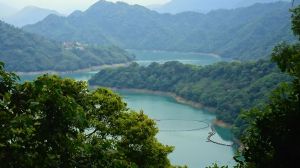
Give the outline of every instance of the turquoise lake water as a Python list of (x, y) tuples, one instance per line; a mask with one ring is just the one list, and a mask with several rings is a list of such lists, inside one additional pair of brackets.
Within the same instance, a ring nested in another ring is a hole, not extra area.
[[(215, 119), (215, 115), (202, 110), (191, 107), (190, 106), (177, 103), (174, 99), (166, 96), (140, 93), (129, 91), (118, 91), (127, 103), (130, 108), (138, 111), (143, 110), (145, 114), (146, 114), (157, 121), (158, 128), (161, 130), (157, 136), (157, 137), (161, 143), (175, 146), (175, 150), (169, 157), (172, 163), (178, 165), (186, 165), (192, 168), (202, 168), (210, 165), (213, 163), (217, 163), (221, 165), (234, 165), (234, 162), (232, 158), (234, 154), (234, 150), (232, 147), (216, 145), (212, 143), (206, 142), (208, 134), (211, 130), (205, 123), (210, 123)], [(232, 144), (230, 138), (232, 135), (228, 129), (216, 128), (217, 134), (212, 139), (225, 144)], [(184, 131), (187, 130), (199, 129), (200, 130), (192, 131)], [(203, 123), (197, 121), (204, 121)]]
[[(165, 96), (159, 95), (140, 93), (129, 91), (117, 91), (124, 99), (128, 103), (128, 107), (137, 111), (143, 110), (145, 114), (156, 120), (160, 131), (157, 136), (160, 142), (164, 144), (175, 146), (175, 150), (169, 157), (172, 163), (178, 165), (186, 165), (192, 168), (201, 168), (212, 165), (212, 163), (217, 163), (221, 165), (234, 165), (234, 162), (232, 158), (234, 154), (234, 150), (232, 147), (216, 145), (212, 143), (206, 142), (208, 134), (211, 130), (210, 125), (215, 118), (214, 114), (207, 112), (203, 110), (194, 108), (190, 106), (177, 103), (173, 98)], [(153, 62), (160, 62), (160, 63), (171, 60), (176, 60), (185, 63), (190, 63), (198, 65), (208, 65), (222, 60), (217, 57), (209, 55), (199, 55), (191, 53), (184, 53), (170, 52), (160, 52), (150, 51), (152, 52), (139, 51), (143, 54), (138, 54), (136, 50), (137, 62), (143, 65), (147, 65)], [(231, 139), (232, 135), (228, 129), (220, 128), (216, 127), (217, 134), (211, 138), (214, 140), (226, 144), (232, 144)], [(91, 72), (80, 72), (63, 74), (60, 76), (87, 81), (97, 72), (93, 71)], [(41, 74), (35, 75), (21, 75), (21, 82), (33, 80)], [(164, 55), (164, 59), (158, 59)], [(143, 59), (139, 57), (144, 55)]]
[(227, 61), (216, 55), (212, 54), (199, 53), (187, 52), (183, 52), (163, 51), (158, 51), (138, 50), (126, 50), (132, 53), (136, 56), (136, 62), (141, 65), (147, 66), (153, 62), (164, 63), (168, 61), (177, 61), (181, 62), (185, 64), (206, 65), (212, 64), (221, 61)]

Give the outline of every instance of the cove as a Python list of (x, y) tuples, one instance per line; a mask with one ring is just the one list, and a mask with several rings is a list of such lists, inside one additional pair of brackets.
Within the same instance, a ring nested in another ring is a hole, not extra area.
[[(215, 115), (200, 109), (197, 109), (187, 105), (177, 103), (173, 98), (167, 96), (136, 92), (132, 91), (120, 90), (122, 91), (117, 91), (124, 99), (128, 103), (128, 107), (137, 111), (142, 111), (153, 119), (157, 121), (157, 125), (160, 130), (157, 137), (161, 143), (174, 146), (176, 147), (173, 153), (169, 155), (172, 164), (179, 165), (186, 165), (191, 168), (203, 168), (212, 165), (212, 163), (217, 163), (220, 165), (226, 165), (233, 166), (235, 163), (232, 157), (233, 157), (235, 149), (227, 146), (222, 146), (207, 142), (207, 137), (212, 128), (205, 126), (208, 122), (210, 126), (215, 117)], [(217, 132), (212, 139), (219, 142), (227, 144), (232, 144), (231, 140), (232, 135), (228, 129), (216, 127)], [(196, 122), (198, 121), (205, 121), (203, 122)], [(194, 129), (197, 130), (190, 131)]]
[[(212, 122), (216, 117), (215, 115), (204, 110), (194, 108), (190, 106), (178, 103), (173, 98), (166, 96), (147, 93), (140, 93), (132, 91), (117, 91), (124, 99), (128, 103), (128, 107), (137, 111), (141, 110), (153, 119), (156, 120), (159, 131), (157, 137), (161, 143), (174, 146), (175, 150), (169, 157), (172, 163), (176, 165), (186, 165), (191, 168), (203, 168), (212, 165), (212, 163), (217, 163), (220, 165), (226, 165), (233, 166), (235, 163), (232, 158), (235, 150), (231, 147), (217, 145), (213, 143), (206, 142), (211, 129), (210, 127)], [(134, 51), (137, 57), (136, 61), (140, 64), (147, 65), (153, 62), (163, 62), (171, 60), (176, 60), (185, 63), (189, 63), (199, 65), (205, 65), (214, 63), (223, 60), (220, 58), (210, 54), (188, 53), (184, 53), (160, 51)], [(229, 129), (215, 127), (216, 133), (212, 138), (212, 140), (222, 143), (231, 144), (232, 135)], [(97, 71), (87, 71), (85, 72), (78, 72), (59, 74), (63, 77), (72, 78), (76, 80), (81, 80), (88, 81)], [(20, 76), (21, 80), (20, 82), (31, 81), (43, 74), (33, 74), (23, 75)]]
[[(211, 128), (210, 128), (212, 121), (217, 117), (213, 114), (203, 110), (194, 108), (190, 106), (178, 103), (171, 97), (161, 95), (146, 93), (141, 93), (133, 91), (117, 91), (123, 98), (125, 102), (127, 102), (129, 108), (138, 111), (142, 110), (150, 117), (155, 120), (160, 131), (157, 136), (160, 142), (167, 145), (171, 145), (175, 147), (173, 153), (169, 155), (172, 164), (181, 165), (186, 165), (192, 168), (203, 168), (212, 165), (212, 163), (217, 163), (220, 165), (226, 165), (233, 166), (235, 162), (232, 159), (235, 149), (231, 147), (217, 145), (213, 143), (206, 142)], [(232, 135), (229, 129), (215, 127), (216, 133), (211, 139), (226, 144), (232, 144)], [(83, 80), (87, 81), (95, 72), (79, 72), (77, 73), (64, 74), (61, 76), (79, 80)], [(24, 75), (20, 76), (21, 82), (34, 80), (38, 76), (42, 74), (37, 75)], [(188, 130), (195, 130), (193, 131), (186, 131)], [(196, 122), (198, 121), (204, 121), (202, 122)]]
[[(179, 165), (186, 165), (191, 168), (203, 168), (212, 165), (212, 163), (217, 163), (220, 165), (226, 165), (233, 166), (234, 162), (232, 158), (235, 150), (231, 147), (217, 145), (213, 143), (206, 142), (211, 129), (210, 127), (212, 122), (216, 117), (214, 114), (176, 102), (174, 98), (167, 96), (148, 93), (141, 93), (134, 91), (128, 91), (117, 91), (128, 105), (128, 107), (136, 111), (142, 110), (150, 117), (155, 120), (160, 131), (157, 136), (159, 141), (164, 144), (174, 146), (175, 150), (169, 156), (172, 164)], [(211, 139), (222, 143), (229, 144), (233, 143), (231, 140), (232, 136), (230, 130), (223, 128), (215, 127), (216, 133)], [(76, 73), (63, 74), (60, 76), (71, 78), (78, 80), (83, 80), (87, 81), (96, 72), (80, 72)], [(34, 80), (38, 76), (43, 74), (25, 75), (20, 76), (21, 82)]]

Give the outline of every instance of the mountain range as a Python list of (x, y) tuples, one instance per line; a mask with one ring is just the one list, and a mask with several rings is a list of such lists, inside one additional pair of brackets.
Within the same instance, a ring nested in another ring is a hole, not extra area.
[(84, 12), (76, 11), (67, 17), (54, 15), (50, 15), (42, 21), (33, 25), (25, 26), (23, 30), (60, 41), (78, 41), (86, 43), (105, 45), (116, 45), (122, 48), (132, 49), (153, 50), (164, 50), (214, 53), (226, 57), (240, 60), (265, 58), (276, 44), (281, 41), (291, 41), (294, 39), (290, 30), (291, 25), (290, 20), (290, 3), (282, 2), (263, 4), (256, 4), (252, 6), (229, 10), (218, 10), (204, 14), (193, 12), (186, 12), (174, 15), (168, 14), (161, 14), (138, 5), (130, 5), (120, 2), (115, 3), (104, 1), (99, 1)]
[(11, 15), (4, 18), (4, 21), (17, 27), (21, 27), (28, 24), (32, 24), (37, 23), (37, 22), (42, 20), (51, 14), (60, 15), (57, 11), (41, 8), (33, 6), (28, 6), (19, 11), (14, 14)]
[(107, 64), (125, 63), (129, 61), (133, 60), (133, 56), (118, 47), (105, 47), (93, 46), (76, 42), (68, 42), (62, 43), (50, 40), (40, 36), (25, 32), (19, 29), (0, 21), (0, 61), (4, 62), (7, 70), (11, 71), (24, 72), (49, 71), (69, 71)]
[(224, 9), (231, 9), (250, 6), (256, 3), (266, 3), (282, 1), (291, 1), (289, 0), (173, 0), (163, 5), (150, 7), (150, 8), (155, 10), (161, 13), (172, 13), (174, 14), (187, 11), (194, 11), (204, 13), (206, 13), (213, 10)]

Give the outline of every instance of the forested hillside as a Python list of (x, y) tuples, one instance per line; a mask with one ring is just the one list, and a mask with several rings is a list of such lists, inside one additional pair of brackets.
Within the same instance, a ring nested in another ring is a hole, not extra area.
[(66, 17), (51, 15), (42, 21), (34, 25), (25, 26), (24, 30), (57, 40), (64, 41), (74, 40), (86, 43), (107, 44), (114, 44), (123, 48), (135, 49), (162, 50), (189, 51), (215, 53), (225, 57), (242, 60), (251, 59), (266, 58), (271, 51), (275, 44), (281, 41), (290, 41), (294, 39), (290, 30), (290, 15), (289, 10), (291, 3), (283, 2), (264, 4), (257, 4), (249, 7), (230, 10), (219, 10), (204, 14), (193, 12), (187, 12), (174, 15), (166, 14), (160, 14), (138, 5), (130, 5), (120, 2), (114, 3), (103, 1), (99, 1), (84, 12), (77, 11)]
[(272, 64), (267, 61), (260, 61), (256, 62), (252, 62), (240, 63), (236, 62), (230, 63), (220, 63), (203, 67), (182, 64), (178, 62), (169, 62), (162, 65), (154, 63), (147, 67), (140, 66), (134, 62), (131, 66), (117, 69), (106, 69), (101, 71), (92, 78), (89, 82), (92, 85), (97, 85), (107, 87), (125, 88), (146, 89), (157, 91), (172, 92), (188, 100), (199, 102), (206, 106), (215, 108), (218, 118), (229, 123), (233, 123), (241, 109), (247, 109), (264, 103), (270, 93), (280, 82), (289, 80), (289, 77), (279, 71), (275, 64)]
[(20, 29), (15, 28), (5, 23), (0, 21), (0, 60), (6, 63), (7, 70), (23, 72), (42, 71), (48, 70), (63, 71), (67, 71), (74, 70), (107, 64), (124, 63), (132, 60), (133, 56), (118, 47), (105, 47), (86, 45), (78, 43), (62, 43), (49, 40), (33, 34), (24, 32)]
[[(300, 117), (300, 46), (299, 40), (298, 42), (293, 44), (283, 43), (276, 46), (272, 53), (272, 61), (276, 62), (281, 71), (290, 76), (292, 82), (284, 82), (274, 90), (272, 92), (267, 103), (259, 108), (253, 108), (248, 111), (244, 111), (239, 117), (239, 125), (247, 126), (238, 128), (244, 130), (241, 134), (241, 139), (243, 146), (241, 153), (235, 157), (239, 164), (235, 167), (246, 168), (252, 167), (255, 168), (278, 168), (297, 167), (299, 158), (299, 150), (298, 144), (300, 140), (299, 136), (300, 132), (298, 125)], [(300, 35), (300, 5), (291, 10), (292, 14), (292, 29), (295, 36), (299, 39)]]

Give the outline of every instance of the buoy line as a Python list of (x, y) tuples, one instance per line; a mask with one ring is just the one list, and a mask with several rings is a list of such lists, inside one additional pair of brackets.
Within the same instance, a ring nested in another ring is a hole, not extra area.
[(231, 147), (235, 144), (226, 144), (215, 141), (210, 138), (212, 137), (216, 134), (216, 130), (211, 126), (211, 132), (207, 133), (209, 134), (207, 138), (207, 142), (210, 142), (218, 145)]
[(198, 131), (204, 129), (211, 128), (211, 132), (207, 133), (209, 134), (207, 138), (207, 142), (213, 143), (217, 145), (232, 147), (235, 144), (226, 144), (215, 141), (211, 139), (216, 133), (216, 131), (210, 123), (204, 120), (192, 120), (176, 119), (153, 119), (157, 122), (170, 121), (181, 121), (194, 122), (203, 123), (206, 125), (203, 127), (199, 127), (191, 129), (181, 129), (167, 130), (159, 129), (160, 132), (185, 132)]
[(210, 124), (206, 121), (196, 120), (192, 120), (176, 119), (155, 119), (156, 122), (171, 121), (183, 121), (192, 122), (203, 123), (206, 125), (202, 127), (198, 127), (191, 129), (171, 129), (169, 130), (159, 129), (160, 132), (185, 132), (198, 131), (204, 129), (209, 128)]

